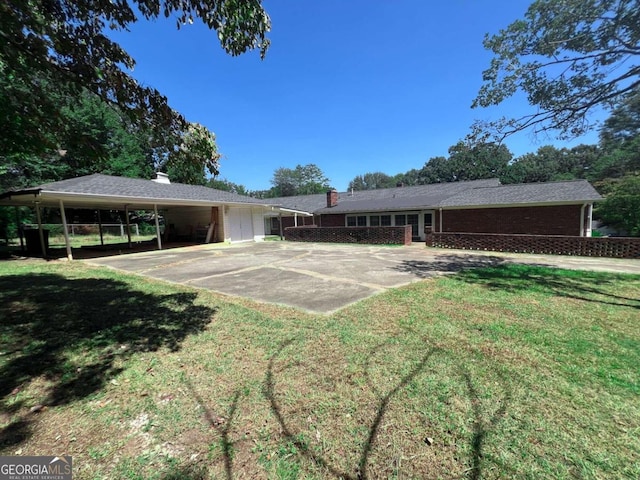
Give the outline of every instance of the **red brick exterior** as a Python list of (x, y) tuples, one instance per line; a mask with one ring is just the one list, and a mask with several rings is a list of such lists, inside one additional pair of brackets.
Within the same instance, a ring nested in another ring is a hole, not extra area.
[(467, 233), (435, 233), (427, 235), (426, 245), (431, 247), (504, 252), (567, 255), (620, 258), (640, 258), (640, 238), (602, 237), (552, 236), (520, 235), (481, 234)]
[(322, 214), (320, 220), (320, 227), (343, 227), (346, 225), (345, 214)]
[(287, 228), (284, 233), (285, 239), (289, 241), (310, 242), (341, 243), (378, 244), (410, 245), (412, 240), (411, 235), (411, 226), (385, 227), (343, 227), (301, 227)]
[[(483, 233), (506, 234), (550, 235), (559, 235), (580, 236), (580, 225), (581, 205), (575, 205), (560, 206), (521, 207), (447, 210), (442, 211), (443, 222), (443, 232)], [(435, 225), (435, 231), (439, 233), (440, 219), (436, 214)]]

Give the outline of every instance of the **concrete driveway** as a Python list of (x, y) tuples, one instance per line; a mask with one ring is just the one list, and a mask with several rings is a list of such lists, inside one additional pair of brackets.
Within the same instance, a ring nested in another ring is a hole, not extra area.
[(493, 265), (506, 262), (527, 263), (585, 269), (640, 273), (640, 260), (617, 260), (577, 257), (533, 256), (425, 248), (422, 243), (407, 247), (393, 247), (277, 242), (262, 242), (230, 245), (213, 244), (90, 259), (88, 263), (106, 266), (172, 282), (208, 289), (225, 294), (251, 298), (258, 301), (282, 304), (317, 313), (329, 313), (377, 293), (436, 275), (455, 272), (465, 268)]

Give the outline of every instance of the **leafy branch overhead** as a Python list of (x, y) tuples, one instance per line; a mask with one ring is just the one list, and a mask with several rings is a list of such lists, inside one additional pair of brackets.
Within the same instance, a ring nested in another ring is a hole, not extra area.
[[(259, 0), (123, 0), (97, 2), (90, 0), (6, 0), (0, 3), (0, 72), (3, 79), (0, 119), (7, 128), (6, 133), (0, 136), (0, 145), (5, 155), (13, 153), (39, 153), (55, 145), (57, 133), (65, 130), (65, 119), (60, 107), (62, 98), (78, 97), (84, 89), (104, 100), (117, 105), (135, 124), (181, 132), (188, 128), (185, 119), (169, 107), (166, 98), (154, 88), (141, 85), (126, 72), (135, 66), (135, 61), (123, 48), (108, 37), (108, 30), (127, 30), (142, 14), (142, 18), (175, 17), (178, 28), (197, 19), (216, 32), (222, 48), (232, 56), (257, 48), (263, 57), (270, 43), (266, 36), (270, 29), (270, 20)], [(58, 95), (49, 95), (52, 85)]]
[(489, 68), (482, 73), (484, 82), (472, 107), (488, 107), (500, 104), (520, 91), (524, 93), (533, 109), (533, 113), (517, 118), (503, 118), (485, 126), (500, 140), (513, 133), (530, 129), (537, 133), (557, 130), (561, 139), (580, 136), (593, 126), (588, 115), (596, 108), (611, 109), (626, 94), (640, 88), (640, 3), (636, 0), (537, 0), (529, 7), (524, 20), (518, 20), (497, 34), (485, 36), (484, 45), (495, 54)]

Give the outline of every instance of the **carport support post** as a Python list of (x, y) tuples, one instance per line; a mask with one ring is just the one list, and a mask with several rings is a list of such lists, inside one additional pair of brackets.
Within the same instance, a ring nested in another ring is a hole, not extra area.
[(24, 252), (25, 248), (24, 245), (23, 234), (20, 215), (20, 211), (19, 208), (21, 207), (16, 206), (15, 208), (16, 220), (17, 232), (20, 242), (21, 252)]
[(280, 239), (283, 240), (283, 234), (282, 217), (282, 213), (280, 213), (279, 216), (279, 227)]
[(162, 246), (161, 239), (159, 223), (158, 212), (157, 206), (158, 205), (154, 204), (154, 210), (155, 222), (157, 239), (158, 249), (162, 251)]
[(41, 217), (40, 206), (39, 202), (35, 202), (36, 217), (37, 217), (39, 237), (41, 248), (41, 250), (43, 258), (45, 258), (47, 253), (46, 252), (42, 223)]
[(98, 208), (97, 212), (98, 216), (99, 233), (100, 237), (101, 245), (104, 246), (103, 232), (103, 228), (101, 220), (101, 212)]
[(129, 215), (128, 205), (125, 205), (125, 210), (126, 224), (127, 230), (128, 246), (131, 250), (132, 247), (131, 236), (130, 224)]
[(60, 206), (60, 210), (63, 227), (63, 231), (64, 233), (67, 257), (68, 260), (73, 260), (72, 252), (70, 242), (66, 217), (63, 201), (61, 198), (59, 202)]

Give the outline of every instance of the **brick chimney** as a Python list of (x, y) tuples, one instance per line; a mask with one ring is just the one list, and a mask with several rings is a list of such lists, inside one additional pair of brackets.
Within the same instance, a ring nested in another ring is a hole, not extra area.
[(337, 206), (338, 202), (338, 193), (336, 190), (332, 190), (327, 192), (327, 207), (329, 208)]

